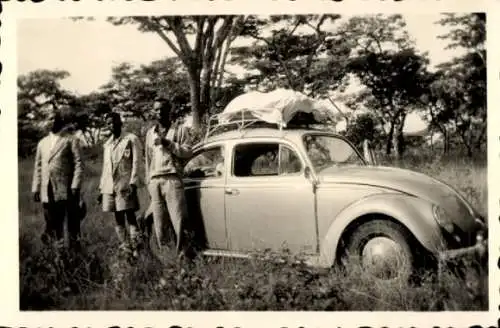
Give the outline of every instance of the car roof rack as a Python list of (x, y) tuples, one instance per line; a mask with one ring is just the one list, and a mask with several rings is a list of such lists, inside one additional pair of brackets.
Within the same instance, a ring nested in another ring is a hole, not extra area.
[(278, 122), (276, 123), (271, 123), (263, 120), (257, 117), (247, 110), (242, 110), (240, 115), (234, 115), (224, 121), (220, 121), (220, 114), (215, 114), (209, 117), (206, 132), (204, 137), (204, 141), (213, 136), (222, 133), (236, 130), (241, 131), (253, 128), (269, 128), (276, 129), (281, 131), (285, 130), (302, 129), (310, 129), (318, 131), (336, 132), (332, 124), (327, 124), (314, 120), (311, 113), (297, 112), (290, 122), (285, 125)]
[(283, 125), (279, 123), (271, 123), (264, 121), (257, 117), (247, 110), (242, 110), (240, 115), (234, 115), (227, 119), (223, 121), (220, 120), (220, 114), (215, 114), (209, 117), (208, 121), (207, 128), (204, 139), (206, 140), (210, 137), (218, 134), (230, 131), (236, 130), (240, 131), (251, 128), (260, 128), (264, 127), (277, 129), (279, 130), (283, 130)]

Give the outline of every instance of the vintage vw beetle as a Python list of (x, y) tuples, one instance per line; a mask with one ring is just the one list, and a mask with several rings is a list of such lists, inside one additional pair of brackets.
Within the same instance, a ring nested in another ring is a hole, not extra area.
[(436, 259), (445, 259), (467, 254), (485, 252), (487, 241), (487, 223), (467, 200), (449, 185), (423, 174), (403, 169), (378, 166), (369, 163), (351, 143), (340, 135), (319, 129), (292, 128), (282, 129), (258, 126), (252, 127), (248, 126), (210, 135), (194, 148), (194, 156), (185, 164), (185, 186), (191, 218), (199, 218), (199, 227), (203, 227), (204, 253), (208, 255), (241, 256), (260, 250), (278, 251), (285, 248), (292, 254), (306, 255), (309, 263), (316, 266), (331, 267), (342, 259), (354, 261), (375, 274), (386, 278), (408, 275), (421, 265), (421, 256), (428, 255)]

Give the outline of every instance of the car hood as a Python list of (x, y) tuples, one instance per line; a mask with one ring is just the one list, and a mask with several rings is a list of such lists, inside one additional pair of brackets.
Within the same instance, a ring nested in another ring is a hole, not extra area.
[(333, 183), (367, 185), (374, 186), (408, 194), (414, 196), (427, 200), (432, 203), (439, 205), (454, 219), (455, 223), (463, 229), (468, 230), (474, 223), (474, 219), (479, 215), (471, 205), (453, 188), (445, 183), (424, 174), (409, 170), (391, 167), (375, 166), (354, 166), (350, 167), (329, 167), (317, 173), (321, 183)]

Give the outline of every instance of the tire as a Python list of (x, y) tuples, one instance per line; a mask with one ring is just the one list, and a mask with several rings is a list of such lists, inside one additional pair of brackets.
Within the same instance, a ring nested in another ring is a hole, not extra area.
[[(360, 268), (363, 272), (382, 280), (401, 280), (408, 281), (412, 275), (415, 269), (414, 261), (416, 256), (412, 250), (412, 236), (400, 225), (391, 221), (382, 219), (375, 219), (359, 226), (352, 232), (346, 242), (341, 259), (342, 263), (347, 269)], [(382, 257), (376, 252), (394, 255), (390, 257)], [(371, 257), (366, 254), (369, 254), (369, 249), (374, 250)], [(381, 259), (391, 259), (388, 263)], [(363, 251), (367, 257), (363, 260)]]

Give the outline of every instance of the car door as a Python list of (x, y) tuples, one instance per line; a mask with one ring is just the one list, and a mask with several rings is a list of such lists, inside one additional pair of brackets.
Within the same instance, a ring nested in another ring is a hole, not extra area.
[(225, 220), (225, 204), (224, 186), (226, 177), (225, 172), (225, 147), (221, 144), (209, 146), (197, 151), (191, 159), (184, 166), (185, 186), (190, 221), (198, 233), (199, 238), (204, 238), (200, 241), (209, 249), (216, 249), (225, 250), (228, 246), (227, 230)]
[(286, 143), (263, 141), (247, 141), (236, 143), (232, 151), (232, 163), (227, 176), (225, 194), (226, 214), (231, 250), (245, 252), (256, 250), (270, 249), (276, 251), (285, 248), (294, 253), (302, 252), (312, 254), (316, 251), (316, 226), (314, 204), (314, 195), (312, 185), (305, 176), (303, 163), (292, 145)]

